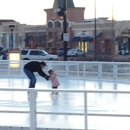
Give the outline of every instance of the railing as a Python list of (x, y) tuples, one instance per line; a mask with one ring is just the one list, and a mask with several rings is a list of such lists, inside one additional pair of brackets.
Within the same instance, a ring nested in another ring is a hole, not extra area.
[[(91, 62), (73, 61), (66, 61), (68, 62), (62, 61), (46, 61), (47, 65), (48, 66), (44, 68), (44, 72), (45, 70), (46, 74), (49, 69), (53, 69), (57, 72), (59, 77), (71, 78), (78, 79), (99, 80), (119, 81), (122, 82), (130, 82), (130, 63), (124, 62)], [(0, 61), (0, 77), (25, 77), (25, 75), (23, 71), (23, 65), (30, 61), (27, 61), (23, 60), (19, 61), (7, 61), (9, 60), (3, 61), (4, 60)], [(16, 65), (16, 64), (20, 66), (17, 68), (11, 68), (10, 65)], [(35, 75), (39, 76), (38, 74)]]
[[(130, 117), (130, 114), (116, 114), (94, 113), (88, 113), (88, 102), (87, 98), (89, 93), (107, 93), (112, 94), (110, 93), (117, 94), (130, 94), (130, 91), (113, 91), (97, 90), (55, 90), (45, 89), (47, 90), (39, 89), (23, 89), (17, 88), (19, 89), (15, 88), (0, 88), (0, 91), (11, 91), (13, 92), (18, 91), (23, 92), (21, 91), (27, 92), (28, 90), (29, 94), (29, 111), (20, 111), (16, 110), (18, 111), (4, 110), (0, 110), (0, 113), (22, 113), (20, 114), (29, 113), (30, 115), (30, 130), (36, 130), (37, 128), (37, 116), (35, 115), (40, 114), (49, 114), (53, 115), (51, 114), (62, 115), (83, 115), (84, 117), (84, 129), (87, 130), (88, 130), (89, 126), (88, 125), (88, 116), (104, 116), (121, 117)], [(36, 108), (36, 96), (37, 94), (35, 93), (44, 92), (52, 92), (50, 91), (54, 91), (62, 93), (62, 92), (67, 93), (80, 93), (84, 94), (84, 111), (82, 112), (74, 113), (74, 112), (69, 113), (63, 112), (40, 112), (36, 110), (37, 106)], [(58, 130), (61, 128), (57, 128)], [(44, 128), (47, 129), (49, 128)]]
[[(58, 74), (59, 77), (68, 78), (94, 80), (104, 80), (126, 82), (130, 82), (130, 63), (116, 62), (86, 62), (72, 61), (74, 62), (68, 61), (67, 62), (61, 61), (46, 61), (47, 65), (47, 67), (43, 69), (46, 73), (49, 69), (55, 69)], [(30, 130), (36, 130), (37, 126), (36, 124), (37, 124), (36, 114), (49, 114), (68, 115), (83, 115), (85, 120), (84, 127), (85, 130), (88, 130), (89, 126), (88, 125), (88, 116), (107, 116), (126, 117), (130, 117), (130, 115), (124, 114), (116, 114), (92, 113), (88, 113), (88, 109), (87, 104), (88, 103), (87, 98), (88, 93), (113, 93), (126, 94), (130, 94), (130, 91), (114, 91), (94, 90), (56, 90), (54, 91), (69, 93), (83, 93), (84, 95), (84, 112), (80, 113), (76, 113), (54, 112), (38, 112), (36, 109), (36, 93), (43, 92), (50, 92), (55, 90), (45, 89), (47, 90), (39, 89), (23, 89), (17, 88), (19, 89), (13, 88), (0, 88), (0, 91), (13, 91), (11, 92), (18, 91), (25, 91), (25, 92), (29, 91), (30, 95), (29, 102), (30, 106), (29, 107), (29, 111), (18, 111), (4, 110), (0, 110), (1, 113), (29, 113), (30, 115)], [(4, 60), (0, 61), (0, 78), (5, 77), (11, 77), (9, 78), (16, 77), (25, 77), (23, 70), (23, 65), (30, 61), (28, 61), (22, 60), (24, 61), (9, 61), (7, 60), (3, 61)], [(17, 64), (20, 66), (17, 68), (11, 68), (10, 65), (12, 64)], [(39, 77), (38, 73), (36, 75)]]

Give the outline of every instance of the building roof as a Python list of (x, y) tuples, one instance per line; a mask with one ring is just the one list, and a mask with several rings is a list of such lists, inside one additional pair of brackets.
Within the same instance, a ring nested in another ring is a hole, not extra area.
[(11, 19), (0, 19), (0, 25), (4, 22), (17, 22), (15, 20)]
[[(63, 7), (63, 0), (55, 0), (53, 6), (53, 8), (62, 7)], [(67, 0), (67, 8), (75, 8), (73, 0)]]

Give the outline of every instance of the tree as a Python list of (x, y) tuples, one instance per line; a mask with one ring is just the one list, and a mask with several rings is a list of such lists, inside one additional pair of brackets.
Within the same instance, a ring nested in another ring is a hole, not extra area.
[(100, 29), (102, 33), (102, 38), (101, 38), (99, 42), (98, 40), (98, 44), (99, 48), (98, 46), (99, 50), (98, 53), (103, 54), (112, 54), (113, 50), (111, 49), (113, 49), (112, 44), (114, 43), (115, 35), (115, 20), (107, 20), (107, 18), (100, 18), (97, 23), (97, 25)]

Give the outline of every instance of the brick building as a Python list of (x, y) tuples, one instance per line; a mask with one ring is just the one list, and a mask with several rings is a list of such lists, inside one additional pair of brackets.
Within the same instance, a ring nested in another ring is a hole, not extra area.
[[(114, 55), (119, 55), (119, 54), (127, 56), (126, 54), (129, 54), (130, 48), (130, 30), (129, 32), (130, 25), (130, 21), (120, 21), (110, 20), (109, 21), (107, 17), (100, 18), (96, 18), (96, 38), (95, 37), (95, 30), (94, 26), (95, 24), (95, 20), (93, 19), (85, 19), (84, 16), (85, 7), (75, 7), (73, 0), (67, 0), (67, 30), (70, 36), (70, 39), (68, 43), (68, 47), (73, 48), (79, 48), (85, 51), (89, 54), (95, 54), (100, 56), (101, 55), (106, 56), (108, 55), (112, 57)], [(63, 45), (61, 38), (61, 34), (63, 33), (63, 17), (59, 17), (55, 11), (58, 7), (62, 6), (62, 1), (60, 0), (55, 0), (52, 8), (48, 9), (43, 9), (46, 13), (47, 18), (46, 25), (32, 25), (20, 24), (20, 23), (13, 20), (0, 20), (0, 46), (8, 48), (10, 46), (11, 36), (11, 32), (9, 26), (10, 25), (15, 25), (15, 27), (13, 31), (13, 41), (14, 47), (23, 48), (43, 48), (41, 49), (53, 48), (57, 49), (64, 46)]]

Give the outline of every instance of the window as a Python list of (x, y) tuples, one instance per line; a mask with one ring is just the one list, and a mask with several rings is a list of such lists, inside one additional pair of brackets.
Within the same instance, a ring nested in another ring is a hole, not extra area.
[(61, 23), (58, 21), (55, 22), (55, 27), (61, 27)]
[(43, 52), (42, 51), (38, 51), (38, 55), (43, 56)]
[(50, 20), (50, 22), (48, 22), (48, 28), (53, 28), (53, 24)]
[(31, 50), (30, 55), (38, 55), (38, 51), (32, 51)]
[(43, 55), (47, 55), (48, 53), (45, 51), (43, 51)]
[(28, 50), (27, 52), (27, 50), (22, 50), (21, 53), (23, 55), (27, 55)]

